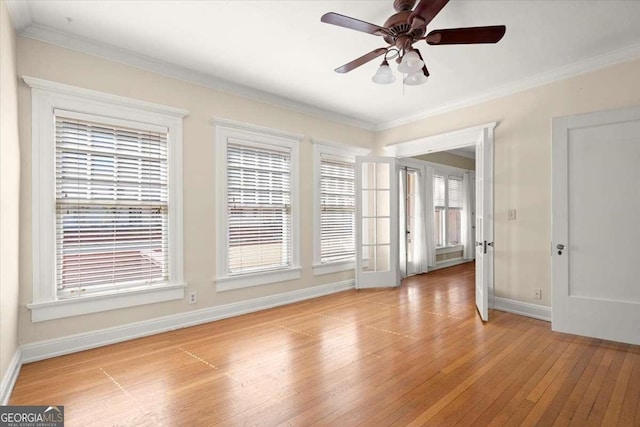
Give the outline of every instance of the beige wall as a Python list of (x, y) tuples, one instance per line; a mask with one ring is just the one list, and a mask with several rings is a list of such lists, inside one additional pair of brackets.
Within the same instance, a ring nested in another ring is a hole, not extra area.
[[(640, 60), (635, 60), (491, 101), (380, 132), (376, 134), (377, 153), (381, 153), (385, 145), (414, 139), (494, 121), (499, 123), (495, 131), (495, 292), (497, 296), (550, 306), (551, 261), (550, 256), (551, 224), (551, 121), (553, 117), (615, 108), (640, 105)], [(512, 208), (517, 209), (517, 221), (507, 221), (507, 211)], [(535, 288), (542, 288), (542, 301), (532, 299)]]
[[(18, 75), (25, 75), (185, 109), (190, 111), (184, 122), (184, 244), (185, 278), (188, 283), (188, 291), (198, 291), (198, 303), (190, 306), (184, 301), (173, 301), (32, 324), (29, 311), (25, 306), (32, 298), (31, 191), (31, 131), (30, 89), (21, 81), (19, 89), (20, 123), (22, 158), (22, 177), (20, 240), (21, 245), (20, 256), (21, 291), (20, 306), (20, 343), (26, 343), (135, 322), (172, 314), (349, 279), (353, 277), (353, 271), (313, 277), (312, 272), (313, 206), (312, 148), (309, 137), (353, 144), (369, 148), (373, 147), (374, 137), (372, 132), (340, 124), (213, 90), (31, 39), (18, 37)], [(215, 116), (306, 135), (300, 146), (301, 258), (303, 269), (302, 279), (238, 290), (216, 293), (212, 280), (215, 276), (214, 193), (214, 131), (210, 121)]]
[(2, 378), (18, 346), (18, 261), (19, 246), (18, 242), (19, 216), (20, 167), (20, 157), (18, 137), (17, 75), (16, 70), (16, 36), (4, 1), (0, 1), (0, 237), (0, 378)]
[[(636, 81), (640, 71), (640, 61), (630, 62), (599, 71), (377, 133), (331, 122), (270, 105), (231, 95), (30, 39), (18, 37), (18, 75), (26, 75), (186, 109), (191, 111), (184, 124), (184, 217), (185, 277), (191, 290), (198, 291), (199, 303), (188, 306), (185, 301), (175, 301), (32, 324), (25, 305), (31, 301), (31, 239), (30, 90), (23, 82), (19, 87), (19, 105), (22, 190), (20, 194), (20, 285), (19, 334), (21, 344), (104, 328), (307, 287), (351, 278), (353, 273), (349, 272), (313, 277), (312, 272), (312, 151), (309, 137), (345, 142), (365, 147), (377, 146), (378, 152), (386, 145), (493, 121), (499, 122), (495, 136), (495, 277), (496, 295), (528, 302), (550, 305), (550, 146), (550, 118), (557, 116), (640, 104), (640, 86)], [(214, 208), (213, 131), (209, 121), (216, 116), (306, 135), (301, 145), (301, 259), (303, 267), (302, 279), (216, 294), (212, 280), (215, 276)], [(507, 221), (507, 209), (518, 209), (517, 221)], [(543, 301), (532, 300), (534, 288), (542, 288)], [(3, 40), (3, 70), (7, 51)], [(3, 151), (5, 128), (3, 111)], [(3, 307), (3, 341), (5, 336)], [(3, 28), (6, 13), (3, 6)]]
[(417, 159), (422, 160), (445, 165), (456, 167), (469, 170), (475, 170), (475, 160), (444, 151), (442, 152), (438, 152), (417, 156), (414, 157)]

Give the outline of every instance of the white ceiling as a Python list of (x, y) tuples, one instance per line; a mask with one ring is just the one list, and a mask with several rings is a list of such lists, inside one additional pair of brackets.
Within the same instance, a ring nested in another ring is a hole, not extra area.
[(364, 1), (115, 1), (93, 0), (78, 1), (28, 0), (11, 6), (14, 23), (18, 14), (23, 35), (52, 40), (81, 40), (86, 51), (90, 40), (103, 51), (111, 47), (128, 54), (135, 53), (194, 71), (200, 76), (209, 76), (228, 90), (236, 88), (243, 94), (315, 112), (328, 111), (366, 127), (379, 129), (423, 116), (570, 75), (640, 56), (640, 1), (552, 0), (451, 1), (433, 21), (427, 29), (504, 24), (508, 27), (504, 39), (496, 45), (452, 46), (429, 46), (422, 41), (417, 44), (426, 60), (431, 76), (424, 86), (402, 88), (401, 79), (388, 86), (375, 85), (371, 80), (379, 62), (375, 60), (345, 75), (336, 74), (333, 69), (385, 44), (382, 38), (322, 23), (319, 18), (326, 12), (332, 11), (381, 25), (393, 13), (392, 0)]

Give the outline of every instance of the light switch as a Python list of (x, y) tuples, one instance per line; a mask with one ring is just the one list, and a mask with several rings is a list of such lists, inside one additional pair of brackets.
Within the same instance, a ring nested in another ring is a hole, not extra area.
[(508, 220), (516, 220), (516, 209), (509, 209), (508, 212)]

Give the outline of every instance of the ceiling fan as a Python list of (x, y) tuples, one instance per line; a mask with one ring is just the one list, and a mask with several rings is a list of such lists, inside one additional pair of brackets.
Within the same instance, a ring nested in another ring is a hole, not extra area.
[(334, 70), (339, 73), (346, 73), (384, 54), (384, 59), (372, 80), (379, 84), (388, 84), (396, 81), (386, 60), (394, 58), (399, 65), (398, 70), (406, 75), (403, 81), (408, 85), (417, 85), (425, 83), (429, 74), (420, 51), (414, 48), (413, 44), (424, 39), (430, 45), (498, 43), (504, 35), (506, 30), (505, 25), (434, 30), (426, 34), (427, 26), (450, 0), (421, 0), (416, 7), (412, 10), (416, 0), (394, 0), (393, 5), (397, 13), (388, 18), (383, 27), (333, 12), (327, 13), (321, 17), (321, 22), (327, 23), (383, 37), (384, 41), (390, 45), (376, 49)]

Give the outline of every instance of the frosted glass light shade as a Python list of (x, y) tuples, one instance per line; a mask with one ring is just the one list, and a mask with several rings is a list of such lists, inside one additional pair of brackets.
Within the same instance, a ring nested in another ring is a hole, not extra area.
[(404, 84), (411, 86), (415, 86), (423, 84), (427, 81), (427, 78), (422, 71), (417, 71), (419, 72), (415, 72), (408, 75), (404, 78)]
[(382, 64), (378, 69), (375, 74), (372, 78), (372, 81), (378, 84), (389, 84), (395, 82), (396, 78), (395, 78), (389, 65)]
[(424, 63), (419, 56), (415, 51), (411, 50), (411, 51), (406, 52), (402, 59), (402, 60), (398, 67), (398, 71), (403, 73), (410, 74), (418, 71), (423, 67)]

